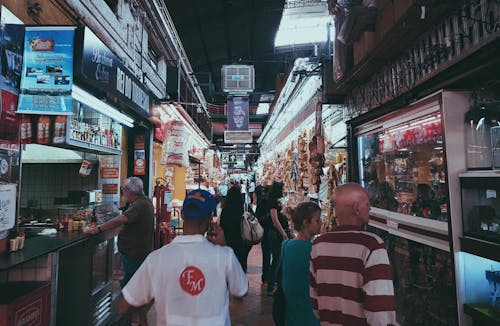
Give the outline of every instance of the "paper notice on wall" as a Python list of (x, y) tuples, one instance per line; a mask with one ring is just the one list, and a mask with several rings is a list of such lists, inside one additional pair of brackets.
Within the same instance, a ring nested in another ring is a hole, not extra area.
[(487, 199), (492, 198), (497, 198), (497, 194), (495, 189), (487, 189), (486, 192), (486, 197)]
[(188, 134), (185, 126), (182, 121), (177, 120), (175, 121), (169, 121), (166, 126), (165, 131), (165, 135), (162, 150), (161, 165), (175, 165), (187, 167), (189, 166), (188, 148)]
[(13, 228), (15, 223), (16, 209), (16, 192), (17, 184), (0, 184), (0, 231), (7, 230)]

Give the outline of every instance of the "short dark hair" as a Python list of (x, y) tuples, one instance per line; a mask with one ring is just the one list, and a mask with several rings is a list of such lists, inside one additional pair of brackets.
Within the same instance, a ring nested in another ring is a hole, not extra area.
[(321, 212), (321, 208), (315, 202), (310, 201), (306, 202), (301, 202), (293, 211), (292, 216), (292, 220), (294, 224), (294, 229), (299, 232), (301, 228), (304, 221), (310, 222), (312, 218), (314, 213)]

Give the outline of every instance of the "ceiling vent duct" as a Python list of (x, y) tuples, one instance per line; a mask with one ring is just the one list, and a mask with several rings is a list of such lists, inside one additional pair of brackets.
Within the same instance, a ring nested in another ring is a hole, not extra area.
[(221, 70), (222, 78), (222, 87), (223, 91), (228, 93), (235, 94), (248, 93), (253, 91), (255, 87), (255, 71), (253, 65), (224, 65)]

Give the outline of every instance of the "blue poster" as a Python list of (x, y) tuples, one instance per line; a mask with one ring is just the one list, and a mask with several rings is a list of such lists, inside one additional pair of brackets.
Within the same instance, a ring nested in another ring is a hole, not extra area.
[(237, 130), (243, 131), (247, 131), (249, 127), (249, 101), (248, 97), (233, 97), (228, 99), (228, 130), (232, 131)]
[(40, 114), (70, 115), (73, 111), (72, 105), (71, 92), (73, 81), (73, 61), (74, 33), (75, 27), (26, 27), (24, 46), (24, 55), (21, 79), (21, 86), (17, 113)]

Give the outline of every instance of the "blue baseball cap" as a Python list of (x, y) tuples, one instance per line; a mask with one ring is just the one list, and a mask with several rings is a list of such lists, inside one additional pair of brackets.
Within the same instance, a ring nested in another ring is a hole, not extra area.
[[(189, 217), (204, 217), (211, 216), (214, 212), (216, 208), (216, 200), (208, 191), (200, 189), (190, 191), (184, 200), (183, 205), (183, 212), (184, 216)], [(190, 206), (196, 206), (197, 209), (186, 210)]]

